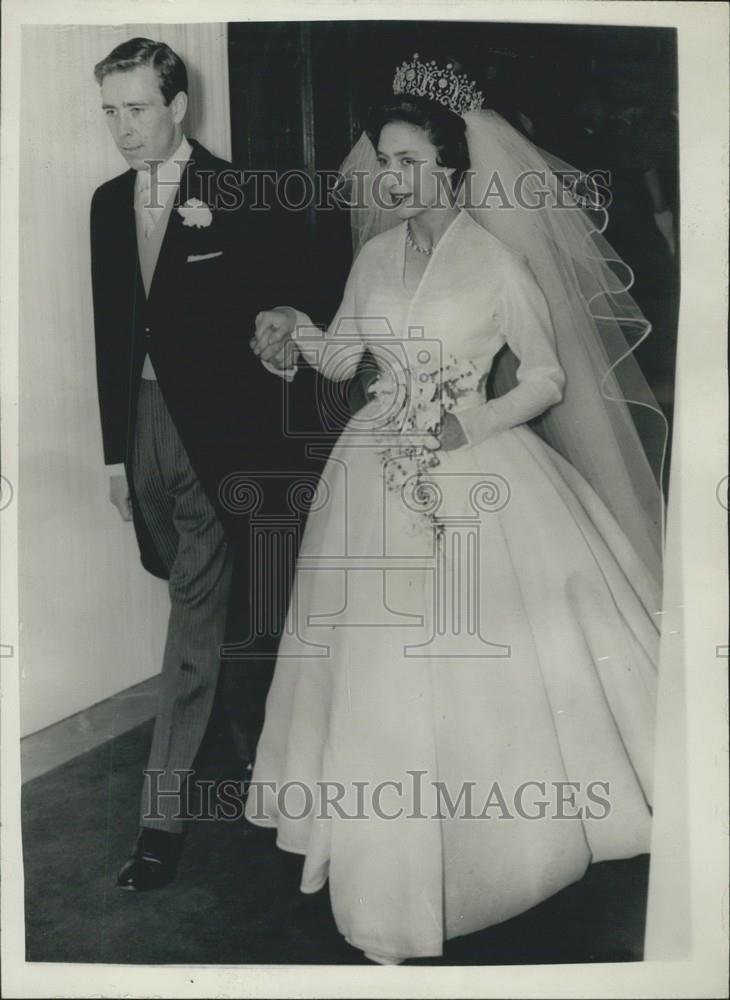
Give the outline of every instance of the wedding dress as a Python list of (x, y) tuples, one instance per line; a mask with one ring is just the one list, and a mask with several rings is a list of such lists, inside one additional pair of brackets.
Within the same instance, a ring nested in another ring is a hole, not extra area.
[[(369, 239), (355, 260), (337, 316), (324, 336), (298, 315), (299, 350), (329, 378), (350, 378), (366, 345), (382, 370), (371, 401), (351, 419), (328, 459), (302, 542), (292, 600), (268, 700), (246, 813), (251, 822), (277, 829), (277, 846), (305, 856), (301, 889), (314, 893), (328, 881), (335, 923), (348, 942), (381, 962), (442, 955), (444, 940), (476, 931), (519, 914), (582, 877), (590, 863), (648, 852), (660, 597), (658, 581), (608, 508), (578, 471), (527, 425), (560, 401), (565, 380), (545, 299), (526, 262), (462, 210), (439, 241), (415, 291), (404, 285), (405, 223)], [(411, 440), (399, 448), (399, 421), (415, 399), (432, 401), (437, 371), (453, 375), (451, 403), (469, 444), (436, 454), (438, 464), (420, 467)], [(505, 345), (519, 360), (516, 387), (485, 402), (486, 377)]]

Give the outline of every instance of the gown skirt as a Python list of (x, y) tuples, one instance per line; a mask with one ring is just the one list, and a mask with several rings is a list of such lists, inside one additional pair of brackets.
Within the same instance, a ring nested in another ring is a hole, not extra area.
[(443, 941), (510, 919), (583, 877), (589, 863), (632, 857), (649, 851), (660, 594), (614, 517), (578, 472), (525, 424), (493, 434), (478, 444), (440, 453), (429, 488), (407, 501), (388, 485), (382, 455), (346, 431), (330, 455), (304, 533), (289, 614), (270, 691), (246, 811), (248, 821), (277, 829), (277, 846), (305, 856), (301, 890), (315, 893), (328, 881), (335, 923), (348, 942), (384, 963), (443, 954)]

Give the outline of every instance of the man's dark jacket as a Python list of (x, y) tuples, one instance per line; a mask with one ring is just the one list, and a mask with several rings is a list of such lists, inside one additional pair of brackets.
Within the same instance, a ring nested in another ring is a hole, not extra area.
[[(249, 347), (257, 311), (288, 302), (299, 303), (291, 280), (295, 271), (280, 245), (273, 245), (266, 212), (251, 212), (237, 194), (236, 175), (231, 166), (192, 140), (193, 150), (176, 193), (148, 298), (144, 290), (138, 259), (134, 205), (135, 171), (131, 169), (97, 188), (91, 206), (91, 256), (98, 384), (105, 463), (125, 462), (142, 562), (152, 574), (167, 577), (136, 502), (131, 463), (138, 395), (145, 352), (149, 352), (163, 397), (197, 476), (223, 521), (230, 538), (247, 550), (248, 523), (244, 490), (226, 490), (232, 475), (261, 473), (268, 506), (283, 513), (284, 490), (275, 486), (277, 476), (302, 468), (301, 445), (285, 436), (283, 406), (286, 383), (264, 369)], [(179, 208), (193, 198), (209, 207), (212, 221), (206, 226), (187, 225)], [(189, 261), (190, 256), (212, 255), (207, 260)]]

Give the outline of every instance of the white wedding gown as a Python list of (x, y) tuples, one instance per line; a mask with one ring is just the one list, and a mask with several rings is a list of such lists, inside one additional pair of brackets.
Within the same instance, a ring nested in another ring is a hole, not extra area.
[[(409, 376), (415, 379), (437, 351), (473, 362), (484, 376), (506, 342), (520, 359), (518, 387), (486, 405), (482, 389), (461, 400), (457, 410), (471, 444), (440, 454), (432, 479), (443, 495), (438, 515), (446, 530), (439, 541), (424, 514), (411, 511), (384, 482), (383, 459), (363, 428), (384, 406), (377, 397), (352, 419), (329, 458), (301, 546), (295, 588), (268, 701), (247, 810), (249, 821), (276, 828), (279, 847), (305, 856), (301, 890), (314, 893), (328, 881), (336, 925), (350, 943), (382, 962), (442, 954), (443, 941), (512, 918), (582, 877), (590, 863), (648, 852), (660, 591), (612, 516), (580, 474), (524, 424), (559, 399), (563, 382), (545, 302), (525, 263), (462, 212), (439, 241), (415, 294), (404, 286), (405, 225), (369, 240), (354, 264), (335, 323), (337, 340), (310, 341), (303, 353), (331, 377), (348, 378), (367, 343), (377, 360), (400, 350)], [(309, 809), (305, 788), (316, 791), (324, 781), (341, 808)], [(472, 818), (444, 807), (443, 788), (453, 803), (470, 793)], [(596, 782), (609, 807), (591, 806), (589, 789)], [(559, 782), (576, 782), (561, 798)]]

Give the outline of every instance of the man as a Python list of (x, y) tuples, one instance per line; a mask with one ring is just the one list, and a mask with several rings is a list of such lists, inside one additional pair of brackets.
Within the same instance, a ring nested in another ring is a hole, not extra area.
[[(219, 648), (224, 639), (233, 572), (246, 549), (236, 544), (246, 535), (246, 523), (220, 499), (222, 485), (232, 471), (286, 470), (288, 462), (281, 431), (279, 379), (263, 370), (248, 350), (246, 331), (253, 328), (256, 312), (272, 295), (267, 283), (277, 276), (266, 263), (266, 241), (257, 235), (253, 215), (232, 195), (231, 167), (182, 133), (187, 104), (187, 73), (183, 62), (167, 45), (138, 37), (118, 46), (94, 68), (113, 141), (131, 168), (96, 189), (91, 207), (91, 250), (98, 386), (105, 461), (111, 467), (110, 498), (125, 520), (133, 520), (144, 567), (169, 581), (171, 605), (158, 708), (142, 800), (141, 830), (132, 856), (119, 873), (119, 887), (152, 890), (174, 878), (184, 830), (178, 792), (182, 774), (191, 769), (210, 716), (219, 674)], [(257, 685), (255, 714), (262, 715), (266, 684)]]

